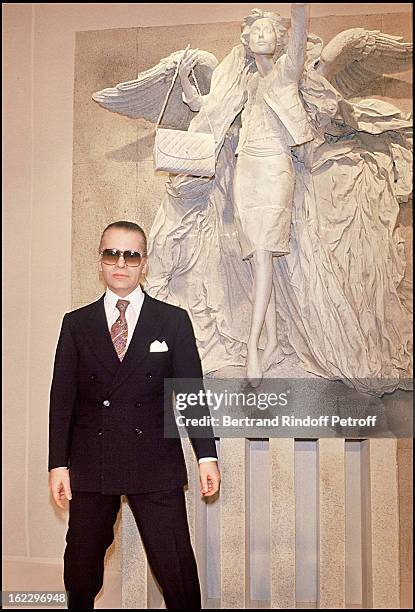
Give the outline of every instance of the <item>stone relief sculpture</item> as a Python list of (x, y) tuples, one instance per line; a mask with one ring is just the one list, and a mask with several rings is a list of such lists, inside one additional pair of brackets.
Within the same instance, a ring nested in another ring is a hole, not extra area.
[[(216, 173), (212, 179), (172, 174), (166, 184), (166, 195), (150, 233), (150, 274), (147, 288), (150, 294), (186, 307), (191, 313), (206, 374), (228, 365), (247, 365), (247, 377), (254, 387), (267, 371), (290, 354), (305, 371), (322, 377), (347, 379), (358, 389), (378, 394), (403, 386), (411, 376), (412, 358), (410, 311), (399, 292), (405, 268), (404, 243), (395, 226), (400, 202), (407, 201), (411, 193), (411, 120), (392, 105), (375, 99), (355, 100), (361, 90), (382, 74), (401, 71), (411, 64), (412, 45), (396, 37), (358, 27), (341, 33), (324, 47), (321, 39), (306, 32), (306, 4), (292, 4), (291, 32), (287, 32), (278, 15), (254, 8), (243, 22), (241, 40), (220, 63), (208, 52), (190, 49), (173, 53), (134, 80), (95, 93), (92, 99), (111, 111), (156, 122), (179, 61), (179, 75), (165, 113), (166, 124), (191, 131), (209, 133), (208, 116), (216, 142)], [(191, 85), (189, 75), (194, 68), (202, 96)]]

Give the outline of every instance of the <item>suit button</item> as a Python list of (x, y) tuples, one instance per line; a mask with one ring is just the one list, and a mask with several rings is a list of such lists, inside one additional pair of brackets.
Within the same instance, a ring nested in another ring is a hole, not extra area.
[(150, 380), (151, 380), (152, 376), (152, 373), (150, 372), (149, 371), (146, 375), (147, 379)]
[(102, 402), (102, 405), (106, 407), (109, 407), (110, 405), (110, 401), (108, 400), (106, 400)]
[(142, 406), (141, 402), (137, 401), (135, 405), (138, 409), (139, 408)]
[(98, 433), (99, 436), (102, 436), (103, 434), (102, 430), (99, 430)]
[(142, 430), (138, 428), (137, 429), (136, 427), (135, 432), (137, 436), (141, 434), (142, 434)]
[(97, 377), (95, 374), (93, 374), (90, 376), (90, 380), (92, 381), (95, 381)]

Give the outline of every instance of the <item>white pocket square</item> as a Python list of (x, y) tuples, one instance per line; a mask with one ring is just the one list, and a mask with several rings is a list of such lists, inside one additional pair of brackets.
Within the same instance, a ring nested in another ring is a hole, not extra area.
[(157, 340), (156, 340), (151, 343), (149, 351), (152, 352), (164, 352), (168, 351), (168, 347), (165, 341), (161, 342)]

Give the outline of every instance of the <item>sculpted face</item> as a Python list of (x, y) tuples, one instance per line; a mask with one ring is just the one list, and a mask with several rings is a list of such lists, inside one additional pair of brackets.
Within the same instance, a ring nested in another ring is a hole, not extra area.
[[(115, 293), (121, 297), (125, 297), (138, 286), (142, 277), (145, 273), (147, 269), (147, 257), (143, 257), (139, 266), (135, 267), (127, 266), (123, 257), (120, 257), (115, 265), (107, 265), (100, 260), (99, 267), (106, 285)], [(137, 251), (144, 254), (144, 242), (140, 233), (118, 228), (111, 228), (104, 233), (101, 243), (100, 249), (117, 249), (120, 251)]]
[(273, 55), (276, 49), (277, 39), (276, 33), (274, 29), (272, 21), (268, 18), (260, 18), (255, 21), (250, 28), (249, 39), (249, 47), (252, 53), (259, 55)]

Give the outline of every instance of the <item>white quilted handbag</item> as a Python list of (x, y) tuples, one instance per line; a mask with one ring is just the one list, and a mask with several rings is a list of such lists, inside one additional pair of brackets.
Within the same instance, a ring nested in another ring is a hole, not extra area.
[[(178, 62), (175, 74), (157, 122), (154, 150), (154, 157), (155, 169), (175, 174), (188, 174), (193, 176), (210, 177), (215, 174), (215, 141), (212, 127), (208, 115), (207, 118), (211, 133), (193, 132), (161, 128), (160, 123), (163, 115), (171, 92), (178, 74), (180, 62)], [(192, 73), (198, 93), (201, 95), (193, 70)]]

